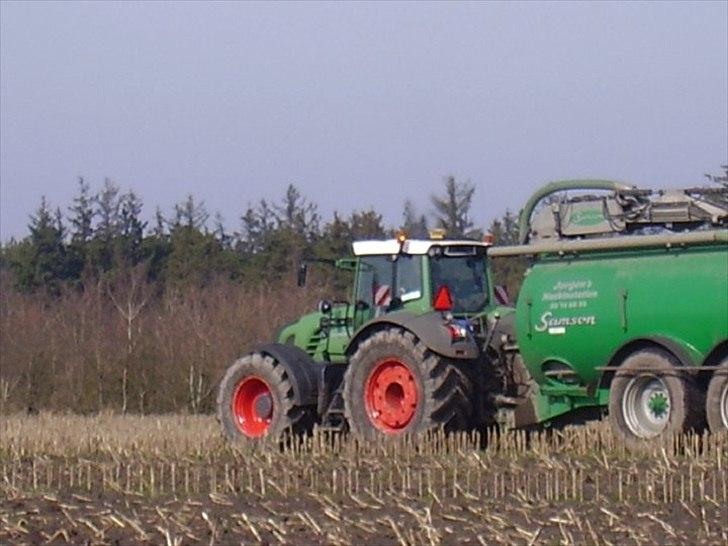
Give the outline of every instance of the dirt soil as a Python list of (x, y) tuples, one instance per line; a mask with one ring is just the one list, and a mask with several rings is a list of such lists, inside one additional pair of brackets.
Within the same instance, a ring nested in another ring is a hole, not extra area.
[(417, 499), (361, 497), (339, 498), (310, 494), (299, 498), (269, 497), (264, 501), (244, 496), (236, 497), (214, 494), (189, 498), (147, 498), (139, 496), (107, 493), (96, 496), (75, 494), (4, 497), (0, 505), (0, 541), (4, 544), (165, 544), (170, 545), (193, 544), (297, 544), (304, 545), (335, 544), (525, 544), (724, 544), (728, 543), (728, 507), (710, 503), (696, 504), (613, 504), (607, 508), (593, 502), (529, 503), (514, 497), (511, 502), (474, 503), (469, 499), (449, 499), (445, 502)]

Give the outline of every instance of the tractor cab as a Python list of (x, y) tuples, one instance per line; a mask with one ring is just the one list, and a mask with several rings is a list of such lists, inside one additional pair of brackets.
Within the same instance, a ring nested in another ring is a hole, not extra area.
[(397, 239), (381, 241), (361, 241), (353, 243), (353, 250), (358, 262), (353, 298), (358, 308), (364, 311), (357, 319), (365, 321), (385, 313), (401, 310), (419, 313), (433, 311), (448, 311), (458, 315), (472, 315), (482, 312), (490, 299), (489, 281), (486, 264), (486, 250), (490, 245), (486, 242), (463, 240), (409, 240), (401, 236)]

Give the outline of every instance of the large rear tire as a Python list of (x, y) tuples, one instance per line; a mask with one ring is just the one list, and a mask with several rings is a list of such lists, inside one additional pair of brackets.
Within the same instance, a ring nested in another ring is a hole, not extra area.
[(627, 357), (615, 375), (610, 387), (609, 418), (614, 430), (633, 448), (666, 438), (675, 433), (681, 433), (696, 429), (700, 426), (703, 415), (700, 392), (691, 377), (681, 371), (679, 363), (673, 355), (660, 349), (645, 349), (636, 352)]
[(253, 353), (237, 360), (228, 369), (220, 384), (217, 400), (217, 415), (226, 436), (232, 441), (253, 442), (281, 438), (287, 434), (302, 434), (311, 430), (313, 423), (310, 408), (295, 405), (293, 387), (284, 367), (271, 356), (258, 353)]
[(383, 435), (394, 436), (421, 432), (442, 427), (446, 430), (464, 430), (470, 427), (473, 408), (473, 384), (460, 362), (448, 359), (431, 352), (410, 332), (397, 328), (391, 328), (376, 333), (361, 343), (352, 357), (345, 374), (343, 394), (346, 418), (353, 433), (359, 437), (372, 438)]
[(715, 433), (728, 430), (728, 357), (726, 357), (721, 364), (719, 369), (715, 371), (708, 387), (706, 399), (706, 413), (708, 425), (711, 432)]

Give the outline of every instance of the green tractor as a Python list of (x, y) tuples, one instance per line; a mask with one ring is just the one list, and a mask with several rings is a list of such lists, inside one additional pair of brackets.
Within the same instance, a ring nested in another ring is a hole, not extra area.
[[(359, 437), (370, 438), (377, 435), (400, 435), (433, 429), (466, 430), (492, 423), (496, 411), (492, 393), (505, 391), (506, 378), (486, 355), (489, 344), (499, 342), (498, 327), (513, 311), (500, 291), (492, 285), (486, 255), (490, 243), (467, 240), (411, 240), (402, 235), (392, 240), (354, 242), (352, 257), (336, 260), (335, 267), (352, 272), (354, 280), (349, 301), (321, 301), (317, 310), (280, 329), (275, 342), (262, 345), (231, 364), (220, 385), (218, 397), (218, 417), (229, 439), (253, 441), (309, 432), (315, 424), (330, 430), (349, 429)], [(303, 262), (298, 271), (298, 286), (305, 286), (307, 266)]]

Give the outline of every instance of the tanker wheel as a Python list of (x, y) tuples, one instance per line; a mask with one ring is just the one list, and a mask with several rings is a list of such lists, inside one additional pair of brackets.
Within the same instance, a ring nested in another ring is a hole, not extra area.
[(457, 362), (432, 353), (411, 333), (394, 327), (374, 334), (359, 345), (351, 359), (344, 378), (344, 389), (343, 394), (346, 418), (353, 433), (360, 437), (371, 438), (381, 435), (397, 435), (420, 432), (441, 427), (447, 430), (463, 430), (469, 428), (473, 407), (473, 388), (471, 380)]
[(311, 412), (309, 408), (295, 405), (293, 388), (285, 368), (272, 357), (257, 353), (253, 353), (237, 360), (228, 369), (220, 384), (217, 400), (217, 416), (227, 437), (232, 441), (257, 442), (266, 439), (278, 439), (287, 434), (301, 434), (311, 430), (312, 424)]
[(728, 430), (728, 357), (726, 357), (721, 364), (719, 369), (715, 371), (708, 387), (706, 401), (706, 410), (708, 426), (711, 432), (718, 432)]
[(670, 353), (657, 349), (643, 349), (628, 356), (616, 373), (610, 387), (609, 410), (609, 417), (614, 430), (632, 447), (637, 447), (649, 441), (667, 438), (672, 434), (686, 432), (701, 425), (703, 404), (699, 391), (692, 378), (681, 372), (679, 362)]

